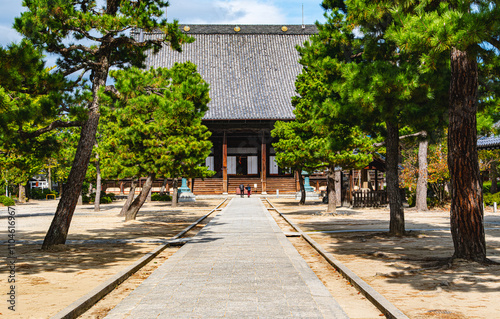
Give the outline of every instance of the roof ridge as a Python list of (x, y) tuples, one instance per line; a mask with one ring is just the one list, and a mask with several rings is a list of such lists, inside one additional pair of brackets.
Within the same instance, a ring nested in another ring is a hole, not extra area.
[[(295, 35), (308, 35), (317, 34), (318, 32), (317, 26), (313, 24), (302, 25), (288, 24), (275, 24), (271, 25), (263, 24), (182, 24), (178, 26), (182, 32), (188, 34), (272, 34)], [(138, 30), (133, 30), (132, 33), (138, 33)], [(162, 33), (159, 30), (151, 33)]]

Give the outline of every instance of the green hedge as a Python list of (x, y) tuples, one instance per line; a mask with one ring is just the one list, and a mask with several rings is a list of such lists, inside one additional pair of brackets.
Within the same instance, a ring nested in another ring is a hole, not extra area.
[(12, 199), (6, 196), (2, 195), (0, 195), (0, 203), (1, 203), (5, 206), (15, 206), (15, 201)]
[(58, 196), (58, 192), (57, 192), (53, 190), (36, 188), (32, 188), (29, 192), (28, 197), (32, 199), (38, 199), (36, 200), (46, 199), (47, 194), (52, 194), (56, 197)]
[[(490, 191), (492, 183), (491, 181), (487, 181), (483, 183), (483, 194), (490, 193)], [(500, 183), (497, 183), (497, 189), (500, 190)]]
[(170, 195), (166, 194), (161, 195), (158, 193), (152, 193), (151, 196), (151, 200), (154, 201), (171, 201), (172, 199), (172, 197)]
[[(115, 200), (115, 194), (113, 193), (106, 194), (106, 192), (105, 191), (101, 191), (100, 202), (102, 204), (106, 204), (110, 203)], [(96, 192), (89, 195), (91, 196), (85, 195), (82, 196), (82, 201), (85, 203), (94, 203), (95, 201)]]

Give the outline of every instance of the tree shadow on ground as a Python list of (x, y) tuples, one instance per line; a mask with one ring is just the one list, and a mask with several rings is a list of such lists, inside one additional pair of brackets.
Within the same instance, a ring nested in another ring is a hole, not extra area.
[[(215, 207), (198, 207), (198, 211), (183, 211), (181, 206), (179, 209), (158, 211), (150, 209), (143, 211), (136, 221), (124, 223), (122, 218), (110, 213), (95, 219), (95, 223), (89, 222), (89, 216), (85, 211), (75, 215), (72, 224), (80, 226), (73, 231), (70, 230), (67, 239), (67, 245), (56, 246), (53, 250), (44, 251), (40, 249), (46, 230), (22, 231), (22, 224), (18, 225), (18, 231), (16, 237), (17, 244), (15, 248), (17, 259), (16, 269), (18, 274), (34, 274), (44, 272), (76, 273), (91, 269), (104, 270), (122, 262), (129, 262), (139, 259), (159, 245), (159, 242), (166, 241), (176, 235)], [(7, 247), (0, 252), (0, 258), (6, 259), (8, 252)], [(7, 233), (1, 228), (0, 239), (7, 239)], [(7, 273), (7, 268), (5, 264), (0, 266), (0, 273)], [(202, 226), (198, 226), (187, 234), (192, 236), (193, 232), (199, 230)], [(131, 243), (123, 243), (124, 239)], [(75, 241), (83, 241), (76, 245)], [(212, 236), (211, 240), (218, 239)], [(94, 215), (99, 217), (99, 212)], [(7, 245), (6, 241), (2, 246)]]
[[(412, 211), (406, 212), (408, 236), (396, 237), (388, 235), (389, 223), (389, 209), (374, 213), (371, 208), (351, 210), (346, 210), (350, 213), (334, 216), (317, 216), (315, 212), (321, 209), (321, 204), (312, 209), (302, 210), (300, 206), (281, 201), (271, 201), (285, 215), (305, 231), (324, 248), (365, 280), (377, 282), (382, 281), (403, 286), (410, 285), (417, 293), (432, 294), (442, 291), (455, 292), (499, 293), (500, 289), (500, 265), (487, 265), (459, 260), (450, 261), (454, 251), (449, 225), (449, 213), (441, 211), (441, 219), (436, 218), (438, 212), (419, 213)], [(487, 254), (497, 260), (500, 253), (500, 217), (487, 215), (485, 219)], [(344, 210), (338, 207), (337, 211)], [(420, 218), (411, 218), (418, 215)]]

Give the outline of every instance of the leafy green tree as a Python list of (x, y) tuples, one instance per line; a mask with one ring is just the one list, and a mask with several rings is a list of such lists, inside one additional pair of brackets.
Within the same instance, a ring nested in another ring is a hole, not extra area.
[[(82, 185), (95, 142), (100, 113), (99, 92), (106, 84), (110, 67), (122, 67), (126, 65), (143, 66), (146, 50), (158, 51), (164, 42), (169, 42), (174, 49), (180, 50), (180, 43), (190, 40), (178, 30), (177, 21), (170, 25), (162, 18), (163, 14), (162, 9), (168, 5), (167, 1), (159, 0), (119, 1), (111, 0), (104, 1), (102, 5), (90, 0), (24, 0), (23, 5), (27, 8), (15, 22), (14, 27), (35, 45), (46, 51), (59, 56), (58, 64), (60, 75), (69, 76), (79, 72), (79, 79), (90, 72), (91, 96), (89, 102), (84, 108), (85, 116), (73, 164), (67, 182), (52, 223), (45, 238), (42, 249), (46, 249), (65, 242), (74, 210), (81, 192)], [(132, 28), (137, 28), (148, 32), (160, 29), (165, 35), (160, 39), (146, 39), (139, 42), (127, 33)], [(67, 125), (56, 119), (48, 128)]]
[(455, 249), (453, 257), (477, 261), (486, 261), (486, 247), (483, 220), (482, 189), (476, 145), (477, 141), (477, 123), (476, 114), (478, 109), (480, 61), (486, 66), (497, 65), (500, 42), (498, 36), (500, 32), (500, 9), (496, 1), (396, 1), (386, 1), (395, 22), (387, 38), (400, 44), (401, 50), (408, 54), (415, 54), (419, 56), (422, 70), (430, 70), (443, 59), (443, 54), (449, 58), (451, 67), (449, 92), (448, 161), (451, 179), (451, 231)]
[(109, 72), (115, 81), (116, 92), (114, 97), (107, 98), (107, 103), (110, 107), (110, 116), (116, 118), (116, 124), (109, 120), (110, 126), (103, 131), (107, 137), (103, 144), (103, 151), (100, 155), (106, 167), (111, 167), (111, 171), (120, 171), (119, 178), (148, 176), (143, 186), (140, 194), (131, 204), (125, 213), (125, 220), (135, 219), (138, 211), (145, 201), (155, 177), (169, 178), (188, 177), (207, 177), (214, 174), (204, 164), (206, 158), (210, 153), (212, 143), (208, 140), (210, 133), (200, 121), (208, 108), (209, 96), (209, 86), (196, 71), (196, 66), (189, 62), (185, 63), (176, 63), (171, 69), (161, 68), (144, 71), (137, 68)]

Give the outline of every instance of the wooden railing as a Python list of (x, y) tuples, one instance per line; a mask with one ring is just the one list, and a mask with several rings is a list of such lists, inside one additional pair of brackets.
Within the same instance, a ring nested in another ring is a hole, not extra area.
[(387, 197), (387, 192), (384, 190), (377, 190), (379, 191), (371, 190), (361, 190), (352, 192), (353, 198), (353, 207), (379, 207), (388, 204)]

